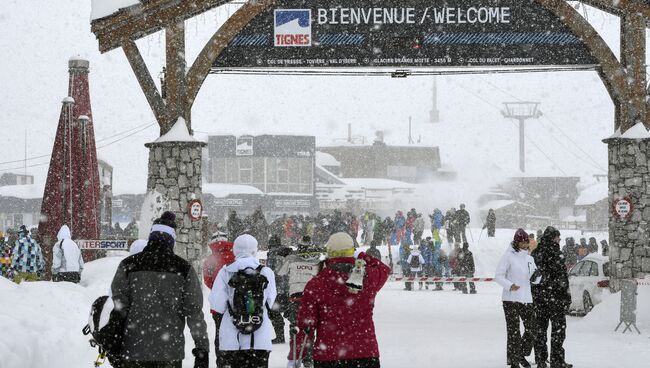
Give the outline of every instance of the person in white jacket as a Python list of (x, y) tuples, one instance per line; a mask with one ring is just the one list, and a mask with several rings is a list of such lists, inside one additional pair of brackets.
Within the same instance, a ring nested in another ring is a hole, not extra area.
[[(422, 277), (423, 268), (425, 261), (419, 250), (415, 247), (410, 253), (407, 259), (407, 263), (410, 268), (410, 276), (416, 278)], [(406, 282), (406, 290), (412, 291), (412, 282)], [(422, 290), (423, 286), (423, 282), (419, 282), (419, 289)]]
[(66, 281), (68, 282), (79, 283), (81, 278), (81, 274), (84, 264), (80, 249), (76, 243), (71, 238), (71, 233), (68, 225), (63, 225), (60, 229), (57, 235), (58, 240), (53, 249), (52, 278), (54, 282)]
[[(513, 241), (501, 259), (496, 269), (495, 280), (503, 288), (502, 297), (507, 330), (507, 353), (508, 365), (512, 368), (531, 366), (524, 357), (531, 353), (535, 337), (535, 316), (531, 288), (531, 282), (537, 284), (541, 279), (533, 258), (527, 253), (531, 241), (524, 229), (517, 229)], [(520, 331), (520, 319), (523, 323), (525, 331), (522, 337)]]
[(253, 368), (268, 367), (268, 359), (272, 346), (273, 330), (268, 313), (268, 307), (273, 305), (277, 294), (274, 273), (270, 268), (266, 267), (259, 268), (259, 274), (265, 277), (268, 282), (263, 292), (264, 305), (261, 326), (253, 332), (249, 334), (242, 333), (235, 325), (230, 311), (234, 303), (235, 289), (228, 284), (233, 276), (237, 275), (238, 271), (248, 269), (252, 271), (258, 270), (260, 264), (257, 258), (258, 242), (252, 235), (244, 234), (235, 239), (233, 249), (236, 258), (234, 262), (220, 270), (214, 282), (209, 298), (211, 309), (224, 315), (219, 330), (219, 349), (218, 368)]

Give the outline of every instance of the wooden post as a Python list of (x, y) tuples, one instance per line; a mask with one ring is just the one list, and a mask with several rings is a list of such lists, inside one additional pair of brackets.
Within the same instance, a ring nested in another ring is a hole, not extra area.
[(626, 72), (627, 76), (626, 81), (630, 96), (629, 107), (630, 107), (629, 122), (628, 128), (639, 122), (643, 122), (646, 128), (650, 128), (650, 120), (649, 122), (646, 115), (647, 107), (647, 96), (646, 86), (647, 82), (645, 69), (646, 53), (645, 29), (646, 21), (643, 17), (637, 14), (627, 14), (621, 17), (621, 32), (620, 53), (621, 63)]
[[(191, 133), (190, 110), (187, 101), (186, 67), (185, 54), (185, 37), (184, 22), (180, 21), (165, 28), (166, 42), (166, 94), (168, 111), (171, 125), (175, 123), (179, 117), (184, 117), (188, 129)], [(162, 134), (166, 133), (165, 130)]]

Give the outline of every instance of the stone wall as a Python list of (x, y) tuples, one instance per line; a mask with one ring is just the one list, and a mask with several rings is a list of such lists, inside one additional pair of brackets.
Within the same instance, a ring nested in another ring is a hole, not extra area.
[[(608, 144), (609, 178), (609, 226), (611, 277), (614, 281), (625, 278), (642, 277), (650, 272), (650, 248), (649, 244), (650, 204), (650, 174), (648, 168), (650, 161), (650, 139), (637, 139), (611, 138), (603, 141)], [(612, 210), (612, 204), (615, 200), (626, 196), (631, 198), (633, 206), (631, 217), (624, 219), (615, 217)]]
[(177, 239), (175, 249), (176, 254), (191, 262), (198, 271), (202, 255), (203, 243), (201, 228), (201, 221), (192, 221), (188, 213), (188, 203), (194, 199), (201, 199), (202, 194), (201, 181), (202, 148), (206, 145), (202, 142), (159, 142), (144, 145), (150, 149), (148, 166), (149, 170), (147, 187), (148, 191), (155, 190), (169, 199), (169, 209), (176, 214), (177, 232)]

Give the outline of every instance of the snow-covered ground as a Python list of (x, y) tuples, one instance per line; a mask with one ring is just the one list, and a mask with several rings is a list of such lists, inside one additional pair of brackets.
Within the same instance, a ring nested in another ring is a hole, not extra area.
[[(378, 295), (375, 312), (375, 323), (384, 367), (505, 367), (505, 325), (501, 304), (499, 287), (491, 283), (478, 284), (478, 295), (465, 295), (453, 292), (449, 285), (443, 292), (425, 291), (405, 292), (401, 282), (389, 282)], [(78, 368), (91, 366), (97, 351), (89, 346), (86, 337), (81, 334), (92, 300), (106, 293), (115, 270), (122, 257), (115, 256), (88, 263), (84, 271), (81, 284), (38, 282), (15, 285), (0, 277), (0, 368)], [(650, 286), (639, 286), (638, 326), (644, 335), (616, 333), (612, 331), (617, 326), (620, 295), (605, 293), (603, 301), (585, 318), (569, 317), (566, 342), (567, 360), (577, 367), (636, 367), (650, 360), (648, 333), (650, 328)], [(480, 243), (472, 245), (477, 265), (477, 276), (491, 276), (498, 260), (512, 236), (513, 230), (497, 230), (497, 239), (482, 238)], [(285, 367), (288, 344), (274, 346), (270, 367)], [(186, 356), (191, 356), (192, 341), (187, 335)], [(214, 335), (214, 326), (207, 317), (211, 340)], [(565, 231), (562, 236), (578, 236), (579, 232)], [(184, 367), (192, 367), (192, 359), (185, 359)], [(206, 300), (203, 307), (208, 318), (208, 305)], [(605, 234), (595, 234), (599, 240)]]

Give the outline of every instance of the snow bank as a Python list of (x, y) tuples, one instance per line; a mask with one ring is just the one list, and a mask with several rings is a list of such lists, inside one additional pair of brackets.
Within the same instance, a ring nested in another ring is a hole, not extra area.
[(621, 133), (620, 129), (617, 129), (614, 134), (613, 134), (608, 138), (636, 139), (643, 139), (650, 138), (650, 131), (648, 131), (642, 123), (638, 123), (623, 133)]
[(211, 183), (202, 183), (202, 192), (205, 194), (210, 194), (217, 198), (224, 198), (230, 195), (235, 194), (244, 194), (259, 195), (263, 195), (262, 191), (252, 186), (231, 184)]
[(170, 130), (165, 134), (159, 137), (154, 143), (167, 142), (198, 142), (189, 132), (187, 127), (186, 122), (183, 118), (179, 118)]
[(329, 166), (340, 167), (341, 163), (332, 155), (328, 153), (320, 151), (316, 151), (315, 155), (316, 159), (316, 164), (322, 166)]
[(124, 8), (139, 4), (140, 4), (140, 0), (92, 0), (91, 7), (91, 20), (102, 18), (110, 15), (118, 11), (122, 8)]

